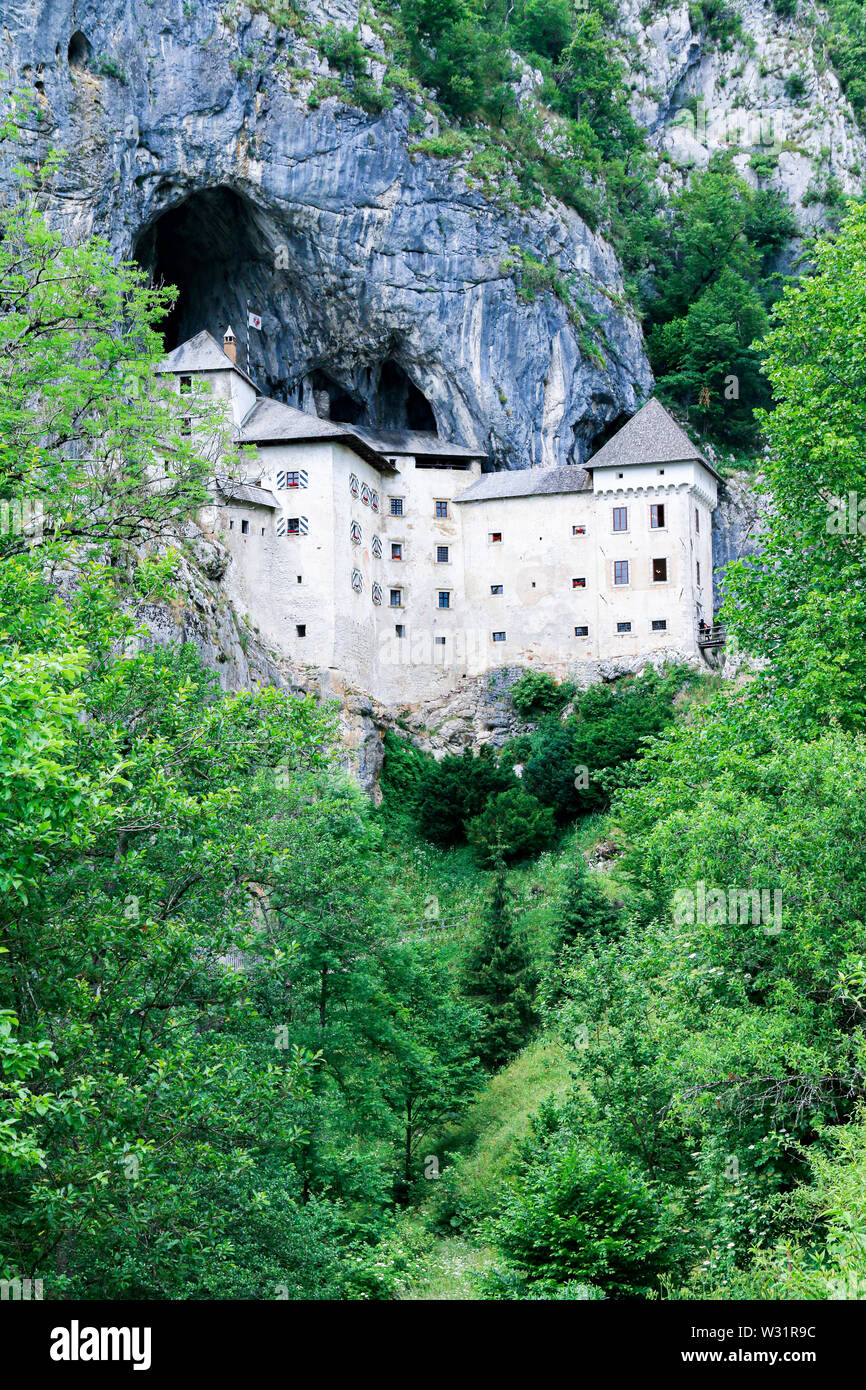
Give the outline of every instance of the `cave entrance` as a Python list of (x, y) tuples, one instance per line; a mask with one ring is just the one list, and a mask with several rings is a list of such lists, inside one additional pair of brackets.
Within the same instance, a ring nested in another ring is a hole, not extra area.
[(379, 374), (377, 409), (378, 419), (374, 422), (384, 429), (404, 429), (436, 433), (436, 422), (434, 413), (426, 397), (396, 362), (389, 360), (384, 363)]
[(396, 361), (388, 359), (378, 367), (360, 372), (357, 388), (351, 390), (340, 384), (322, 368), (314, 370), (309, 379), (317, 415), (337, 422), (360, 425), (381, 430), (407, 430), (437, 433), (436, 419), (429, 401)]
[(252, 268), (264, 264), (264, 245), (251, 205), (229, 188), (223, 187), (194, 193), (183, 202), (162, 214), (142, 233), (134, 249), (134, 257), (147, 271), (153, 283), (177, 286), (177, 298), (160, 325), (167, 351), (206, 327), (221, 342), (223, 330), (231, 323), (241, 344), (247, 337), (247, 307), (245, 285), (249, 284)]

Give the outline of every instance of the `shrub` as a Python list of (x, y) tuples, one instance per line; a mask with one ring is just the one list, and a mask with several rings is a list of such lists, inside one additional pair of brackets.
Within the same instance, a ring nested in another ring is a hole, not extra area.
[(516, 712), (523, 718), (529, 717), (533, 712), (541, 711), (548, 713), (559, 711), (574, 697), (574, 687), (570, 682), (558, 683), (547, 672), (526, 670), (509, 689), (509, 695)]

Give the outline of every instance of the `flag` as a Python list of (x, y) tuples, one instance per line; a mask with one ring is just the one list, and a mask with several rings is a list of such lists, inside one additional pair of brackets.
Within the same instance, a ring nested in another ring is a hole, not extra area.
[(261, 317), (249, 311), (248, 312), (248, 326), (260, 331), (262, 326), (262, 322)]

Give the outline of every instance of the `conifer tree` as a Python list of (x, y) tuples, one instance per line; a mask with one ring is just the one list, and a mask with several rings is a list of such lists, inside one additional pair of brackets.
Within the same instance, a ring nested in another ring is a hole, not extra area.
[(525, 941), (514, 924), (504, 858), (501, 848), (494, 859), (492, 890), (483, 926), (478, 940), (470, 951), (464, 968), (467, 992), (477, 1003), (483, 1019), (479, 1050), (482, 1063), (491, 1069), (498, 1069), (513, 1057), (529, 1039), (538, 1021), (535, 1002), (538, 979)]

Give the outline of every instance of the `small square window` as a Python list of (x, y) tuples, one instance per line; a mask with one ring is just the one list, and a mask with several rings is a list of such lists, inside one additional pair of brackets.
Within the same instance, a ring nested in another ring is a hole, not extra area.
[(185, 394), (190, 393), (192, 389), (192, 378), (188, 375), (182, 375), (180, 378), (180, 393)]
[(448, 518), (448, 505), (447, 501), (441, 500), (437, 500), (434, 504), (434, 512), (435, 518), (440, 519)]
[(665, 468), (660, 468), (656, 471), (659, 476), (663, 476), (665, 472)]
[(577, 637), (587, 637), (589, 634), (589, 628), (585, 625), (579, 625), (574, 628), (574, 635)]
[(585, 577), (573, 577), (572, 584), (573, 589), (585, 589), (586, 585), (586, 581)]
[(617, 633), (630, 633), (632, 626), (630, 621), (626, 621), (624, 622), (618, 622), (616, 626)]
[(441, 609), (446, 609), (450, 608), (450, 591), (438, 591), (438, 607)]
[(403, 498), (395, 497), (390, 497), (390, 514), (394, 516), (403, 516)]
[(506, 638), (506, 633), (503, 631), (494, 631), (492, 634), (492, 638), (493, 642), (505, 642)]
[(405, 635), (405, 629), (404, 625), (400, 624), (395, 624), (395, 634), (397, 638), (403, 638)]
[(586, 533), (586, 526), (583, 525), (576, 524), (572, 526), (572, 536), (584, 536)]
[(652, 579), (654, 583), (663, 582), (667, 582), (667, 561), (664, 557), (652, 560)]
[(622, 532), (628, 530), (628, 509), (625, 507), (614, 507), (612, 512), (613, 516), (613, 524), (612, 528), (614, 532)]
[(299, 638), (302, 638), (306, 636), (306, 624), (297, 624), (296, 627), (296, 633)]
[(623, 472), (618, 472), (617, 475), (618, 479), (623, 479), (624, 475)]
[(502, 539), (502, 532), (493, 532), (489, 534), (489, 539), (490, 543), (501, 543)]
[(402, 607), (402, 589), (390, 589), (390, 607)]
[(614, 561), (614, 585), (628, 585), (629, 581), (629, 563), (626, 559), (625, 561)]
[(445, 636), (436, 636), (434, 640), (436, 645), (443, 646), (446, 644), (446, 640)]
[(245, 519), (242, 519), (241, 524), (241, 530), (242, 534), (249, 534), (249, 521)]
[(650, 524), (652, 529), (660, 529), (665, 527), (665, 508), (664, 504), (652, 504), (650, 508)]
[(298, 488), (300, 485), (300, 471), (288, 471), (286, 474), (286, 484), (288, 488)]
[(403, 557), (402, 543), (392, 542), (391, 547), (391, 559), (397, 561), (401, 561)]
[(655, 632), (667, 631), (667, 620), (662, 619), (651, 620), (651, 630)]
[(287, 535), (300, 535), (300, 518), (287, 518), (286, 525), (286, 531)]
[(490, 587), (490, 591), (492, 595), (502, 595), (504, 591), (503, 584), (492, 584)]
[(446, 545), (437, 546), (437, 551), (436, 555), (437, 563), (448, 563), (449, 559), (449, 547)]

